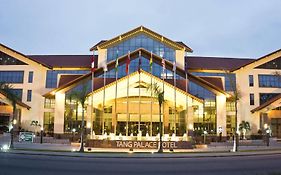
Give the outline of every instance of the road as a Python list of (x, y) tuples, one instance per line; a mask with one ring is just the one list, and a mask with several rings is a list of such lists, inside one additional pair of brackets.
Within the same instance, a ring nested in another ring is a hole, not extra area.
[(109, 174), (124, 175), (128, 174), (139, 175), (143, 174), (147, 175), (152, 174), (159, 174), (163, 175), (174, 174), (194, 174), (198, 175), (203, 174), (229, 175), (236, 174), (243, 175), (252, 174), (256, 175), (276, 173), (276, 172), (281, 174), (281, 154), (273, 155), (252, 156), (232, 157), (181, 158), (92, 158), (70, 157), (38, 155), (25, 155), (5, 153), (0, 153), (0, 175), (11, 175), (15, 174), (30, 175), (53, 175), (57, 174), (62, 175), (67, 175), (98, 174), (96, 175)]

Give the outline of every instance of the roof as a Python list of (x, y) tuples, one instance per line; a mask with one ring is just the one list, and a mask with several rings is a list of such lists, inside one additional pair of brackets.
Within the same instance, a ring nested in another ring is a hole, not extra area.
[(270, 99), (264, 103), (257, 107), (250, 111), (253, 113), (262, 109), (263, 109), (276, 101), (280, 99), (281, 99), (281, 94), (278, 95)]
[(136, 28), (118, 36), (113, 38), (109, 40), (104, 40), (102, 41), (90, 48), (90, 51), (97, 50), (98, 47), (102, 48), (106, 48), (111, 45), (115, 44), (132, 37), (135, 36), (140, 33), (143, 33), (156, 39), (174, 48), (179, 49), (183, 49), (187, 51), (188, 52), (193, 52), (193, 50), (192, 49), (181, 42), (179, 43), (171, 40), (149, 29), (143, 26), (140, 26)]
[(255, 59), (243, 58), (237, 58), (217, 57), (213, 57), (193, 56), (186, 56), (185, 59), (185, 65), (188, 70), (222, 70), (231, 71), (241, 67), (247, 64), (251, 63), (255, 61)]
[(50, 66), (40, 61), (35, 60), (26, 55), (25, 55), (22, 53), (10, 48), (11, 47), (7, 47), (7, 46), (0, 43), (0, 46), (5, 48), (6, 49), (7, 49), (17, 54), (22, 56), (35, 62), (36, 62), (36, 63), (48, 68), (52, 68)]
[[(201, 85), (205, 87), (213, 92), (223, 94), (228, 96), (229, 94), (222, 89), (221, 87), (217, 87), (216, 85), (211, 83), (207, 81), (202, 78), (195, 76), (189, 73), (187, 73), (188, 75), (188, 79)], [(61, 87), (54, 89), (48, 93), (43, 96), (47, 96), (61, 90), (66, 88), (70, 88), (74, 86), (74, 84), (83, 80), (90, 79), (91, 77), (91, 73), (88, 73), (61, 86)], [(149, 59), (151, 56), (151, 52), (148, 51), (142, 48), (141, 48), (131, 52), (130, 57), (131, 61), (139, 57), (139, 52), (141, 52), (141, 54), (144, 58)], [(153, 62), (162, 66), (162, 58), (157, 55), (153, 54), (152, 55)], [(181, 69), (180, 67), (176, 66), (176, 74), (184, 78), (185, 78), (186, 74), (185, 70)], [(128, 54), (126, 55), (120, 56), (118, 59), (119, 65), (125, 64), (128, 56)], [(108, 71), (115, 68), (115, 64), (116, 60), (113, 60), (107, 63), (107, 65)], [(98, 77), (104, 73), (102, 67), (96, 69), (95, 74), (94, 72), (94, 77)], [(165, 60), (166, 69), (171, 70), (173, 70), (173, 63), (167, 60)]]
[[(17, 99), (16, 104), (24, 108), (27, 108), (29, 110), (31, 107), (28, 105), (19, 100), (18, 101)], [(0, 95), (1, 94), (6, 97), (6, 94), (4, 92), (0, 91)]]
[[(28, 57), (36, 61), (49, 66), (49, 67), (56, 68), (90, 68), (91, 64), (92, 55), (28, 55)], [(95, 62), (98, 62), (98, 56), (96, 55), (94, 56)], [(98, 65), (96, 64), (95, 64), (96, 66)]]
[(279, 52), (281, 52), (281, 49), (279, 49), (277, 50), (272, 52), (257, 59), (253, 60), (253, 61), (246, 64), (242, 66), (238, 67), (237, 68), (232, 70), (233, 71), (237, 70), (241, 68), (249, 65), (256, 62), (268, 57), (269, 56), (270, 56)]
[(72, 81), (82, 76), (83, 75), (76, 75), (70, 74), (72, 75), (61, 75), (59, 80), (58, 87), (60, 87), (70, 82), (71, 81)]
[(224, 90), (223, 82), (221, 77), (214, 77), (200, 76), (200, 78), (201, 78), (217, 87), (221, 89), (222, 90)]

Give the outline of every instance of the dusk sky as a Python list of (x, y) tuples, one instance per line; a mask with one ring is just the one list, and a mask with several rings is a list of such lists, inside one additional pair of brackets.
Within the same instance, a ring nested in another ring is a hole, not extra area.
[(198, 0), (194, 1), (182, 0), (81, 0), (51, 0), (47, 1), (29, 0), (0, 0), (1, 9), (0, 12), (0, 43), (5, 45), (25, 54), (91, 54), (88, 49), (101, 40), (111, 38), (142, 25), (158, 33), (176, 41), (183, 41), (195, 51), (192, 55), (212, 56), (243, 57), (257, 58), (281, 48), (281, 15), (280, 10), (281, 4), (281, 0), (238, 0), (234, 1), (218, 0)]

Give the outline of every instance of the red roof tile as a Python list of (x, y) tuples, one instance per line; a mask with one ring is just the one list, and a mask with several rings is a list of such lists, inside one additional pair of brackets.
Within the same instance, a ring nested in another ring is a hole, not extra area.
[(255, 61), (255, 59), (238, 58), (234, 58), (216, 57), (210, 57), (192, 56), (187, 56), (185, 57), (185, 61), (186, 67), (190, 70), (224, 70), (231, 71), (238, 68)]
[[(61, 68), (90, 68), (91, 64), (91, 55), (29, 55), (28, 57), (41, 63), (48, 65), (52, 67)], [(95, 56), (95, 62), (99, 61), (98, 60), (98, 56)]]

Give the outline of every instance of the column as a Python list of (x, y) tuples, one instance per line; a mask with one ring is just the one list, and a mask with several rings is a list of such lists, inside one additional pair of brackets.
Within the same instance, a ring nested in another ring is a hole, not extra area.
[(224, 95), (218, 95), (220, 96), (216, 96), (217, 116), (217, 124), (216, 128), (217, 130), (217, 134), (219, 134), (219, 130), (221, 127), (222, 131), (222, 136), (226, 136), (226, 96)]
[(65, 93), (56, 92), (55, 97), (55, 104), (54, 121), (54, 133), (57, 134), (63, 134), (64, 132), (64, 119), (65, 103)]

